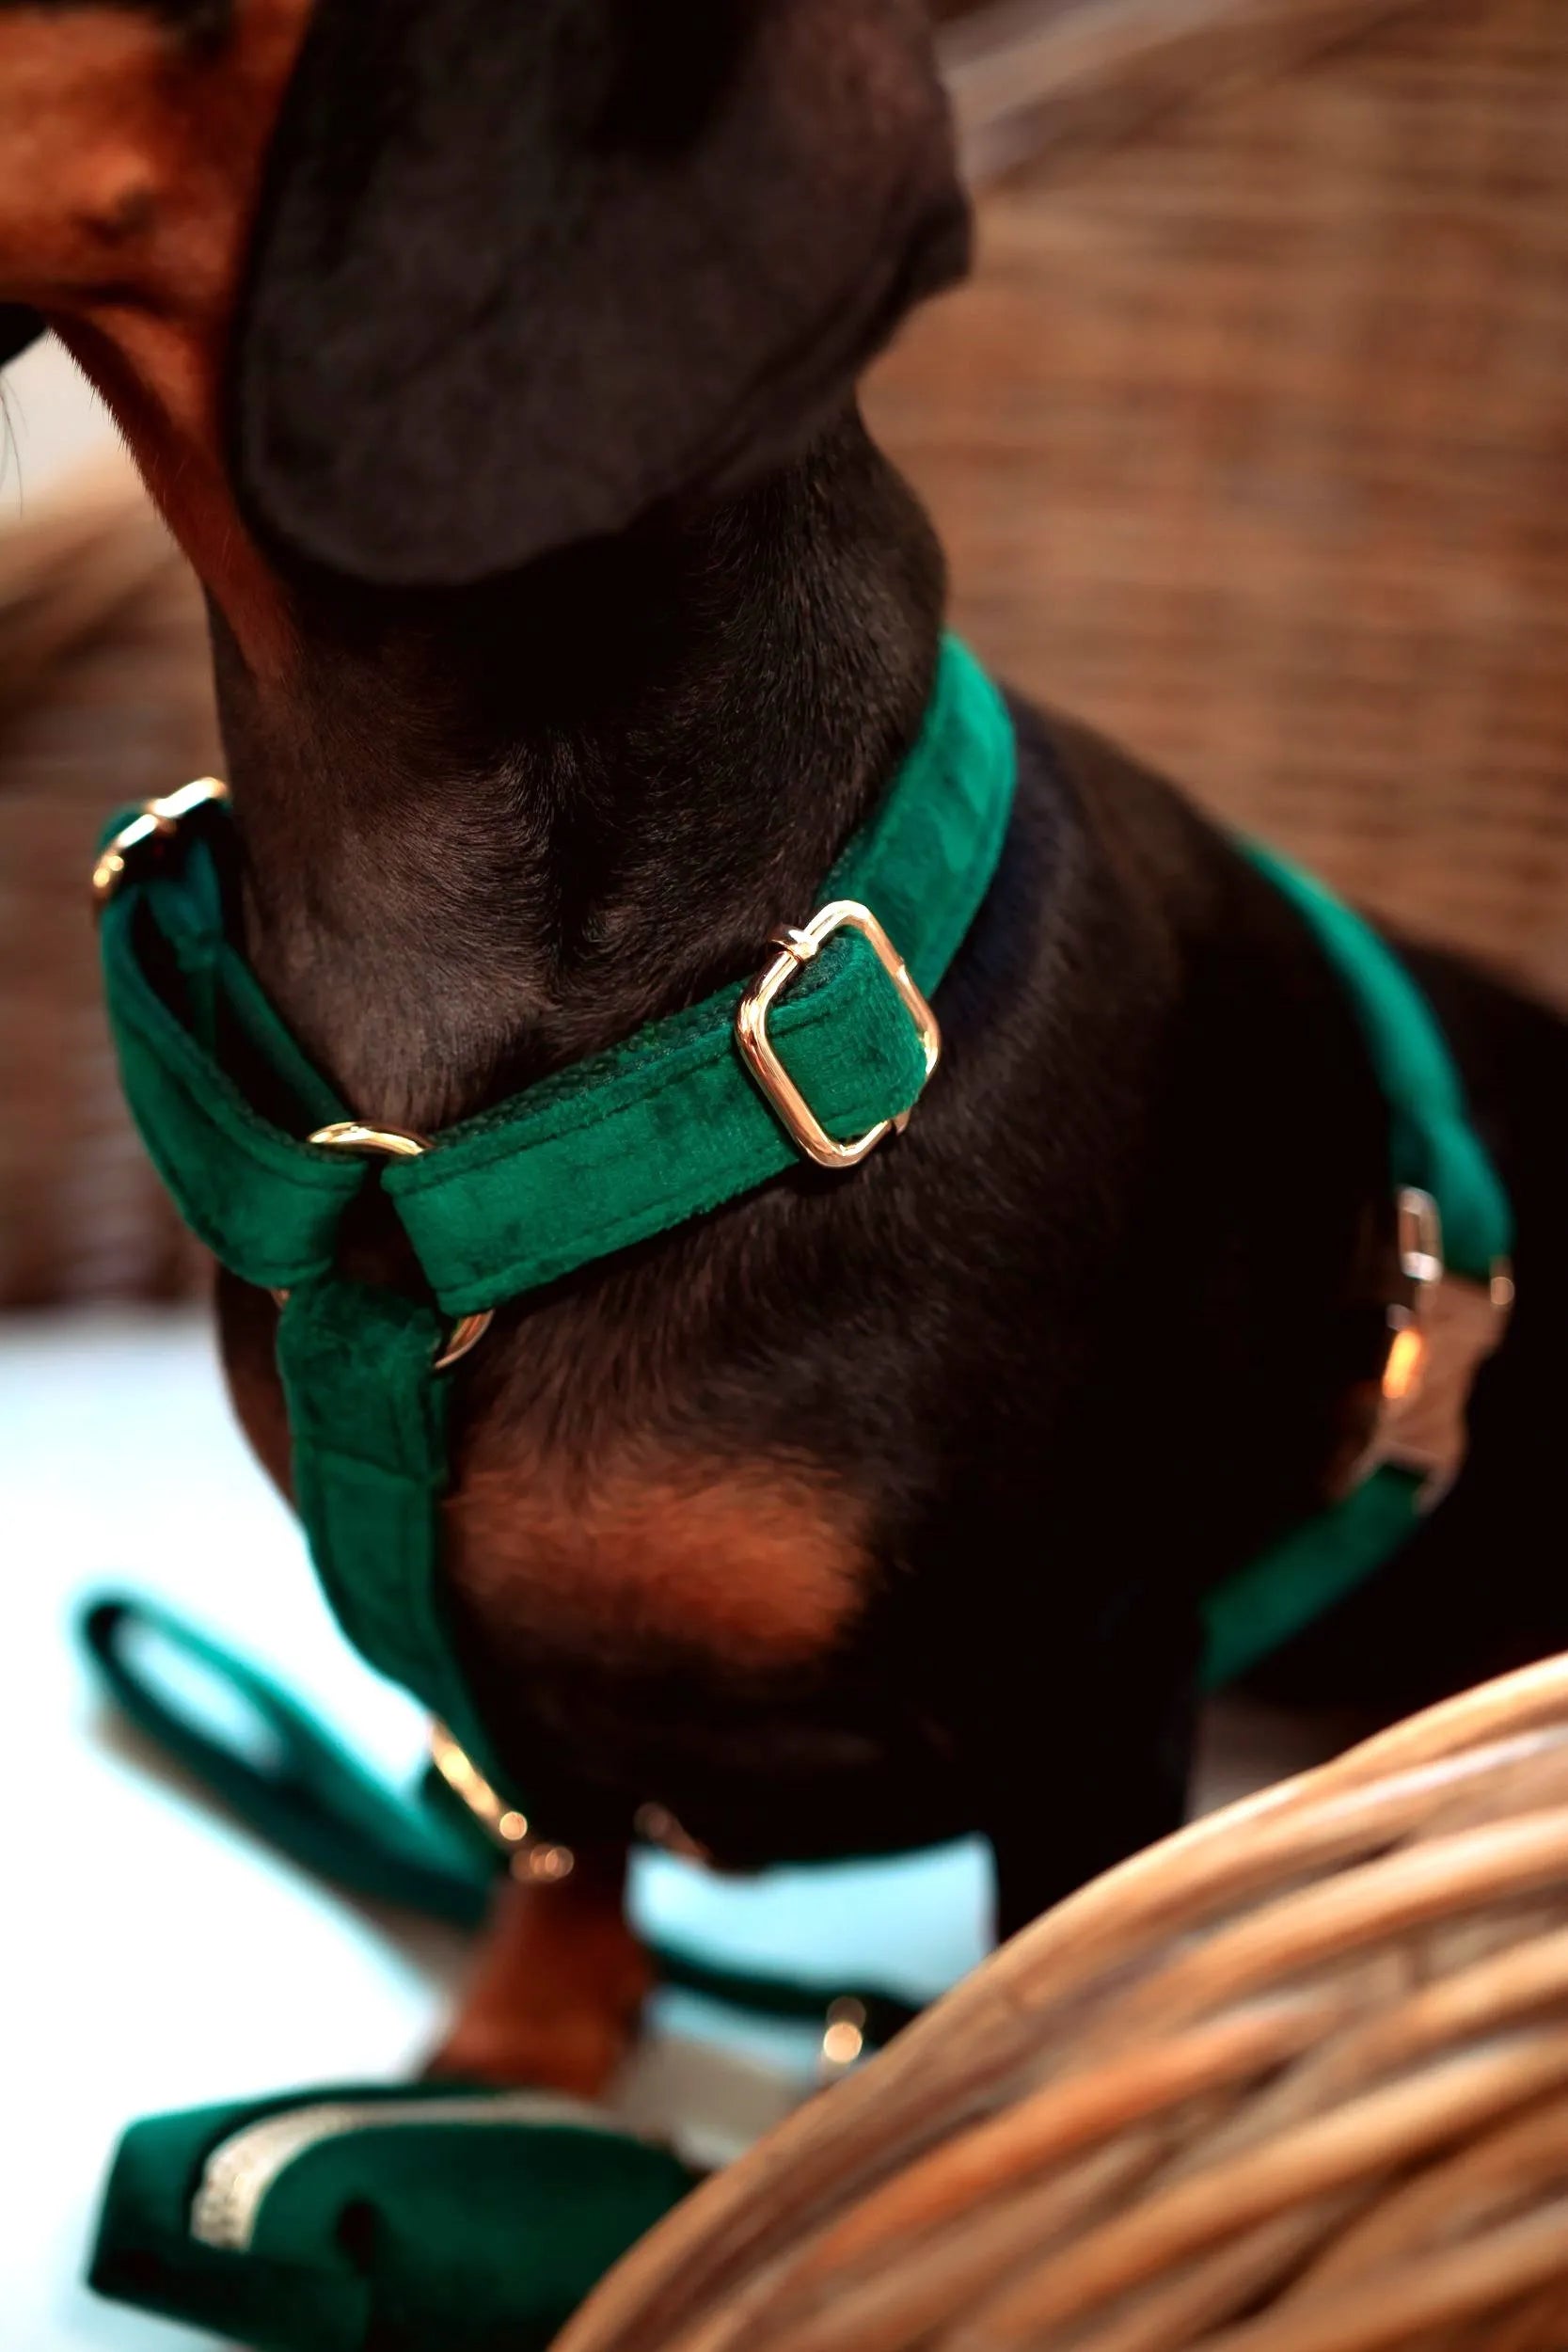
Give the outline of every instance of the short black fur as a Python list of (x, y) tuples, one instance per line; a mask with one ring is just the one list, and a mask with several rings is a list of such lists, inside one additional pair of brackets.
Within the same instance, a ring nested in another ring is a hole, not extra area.
[[(280, 133), (233, 385), (241, 481), (291, 582), (306, 651), (287, 698), (268, 695), (217, 630), (252, 957), (285, 1014), (360, 1109), (436, 1127), (755, 966), (776, 924), (797, 919), (918, 728), (942, 625), (942, 564), (916, 504), (860, 427), (848, 382), (898, 308), (953, 263), (955, 199), (902, 0), (793, 0), (669, 13), (716, 44), (721, 88), (697, 77), (673, 110), (623, 6), (562, 0), (499, 12), (474, 0), (326, 0)], [(847, 1181), (808, 1171), (507, 1311), (464, 1383), (465, 1426), (578, 1462), (630, 1436), (804, 1468), (866, 1513), (873, 1565), (849, 1631), (806, 1665), (741, 1667), (698, 1641), (565, 1640), (528, 1596), (458, 1580), (461, 1638), (496, 1737), (553, 1832), (614, 1843), (651, 1798), (738, 1865), (987, 1830), (998, 1852), (1005, 1927), (1178, 1820), (1185, 1794), (1201, 1593), (1322, 1499), (1345, 1456), (1379, 1327), (1390, 1225), (1385, 1115), (1349, 1003), (1296, 916), (1243, 858), (1165, 787), (1079, 729), (1020, 709), (1020, 803), (997, 883), (939, 999), (948, 1057), (909, 1134)], [(1568, 1608), (1516, 1535), (1551, 1497), (1548, 1436), (1563, 1403), (1554, 1323), (1568, 1279), (1555, 1213), (1568, 1171), (1568, 1032), (1449, 964), (1423, 963), (1518, 1199), (1526, 1308), (1487, 1387), (1474, 1469), (1399, 1575), (1431, 1597), (1418, 1645), (1385, 1622), (1355, 1694), (1378, 1705), (1563, 1638)], [(782, 355), (738, 278), (700, 293), (688, 195), (726, 191), (742, 256), (792, 290)], [(226, 1340), (242, 1389), (269, 1382), (272, 1308), (230, 1287)], [(849, 122), (860, 152), (831, 225), (812, 192)], [(1307, 1688), (1343, 1684), (1355, 1612), (1320, 1637)], [(752, 70), (776, 41), (801, 68), (763, 103)], [(1487, 1529), (1509, 1530), (1509, 1575), (1474, 1575), (1476, 1546)]]

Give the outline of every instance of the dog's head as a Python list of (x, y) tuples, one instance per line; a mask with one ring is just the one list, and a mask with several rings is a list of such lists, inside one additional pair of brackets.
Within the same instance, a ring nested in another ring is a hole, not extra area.
[(968, 236), (920, 0), (0, 0), (0, 354), (16, 345), (34, 312), (55, 324), (111, 400), (159, 498), (244, 644), (264, 651), (267, 604), (293, 561), (388, 586), (466, 584), (626, 525), (665, 501), (723, 489), (782, 458), (836, 402), (912, 301), (961, 271)]

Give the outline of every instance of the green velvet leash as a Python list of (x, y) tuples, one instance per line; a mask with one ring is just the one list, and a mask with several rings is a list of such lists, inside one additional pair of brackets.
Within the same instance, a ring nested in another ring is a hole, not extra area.
[[(113, 1593), (97, 1596), (83, 1612), (76, 1628), (90, 1667), (103, 1692), (145, 1738), (214, 1795), (242, 1824), (303, 1868), (352, 1894), (469, 1930), (482, 1927), (505, 1859), (442, 1788), (407, 1791), (370, 1769), (314, 1711), (265, 1670), (180, 1613), (138, 1596)], [(914, 2016), (917, 2005), (884, 1988), (723, 1967), (684, 1946), (655, 1938), (646, 1947), (658, 1981), (751, 2017), (825, 2028), (839, 2003), (854, 2004), (868, 2045), (880, 2046)], [(218, 1704), (204, 1708), (194, 1695), (205, 1689)]]
[(402, 2086), (336, 2084), (266, 2099), (150, 2118), (131, 2126), (118, 2149), (100, 2214), (89, 2276), (97, 2293), (267, 2352), (544, 2352), (607, 2269), (690, 2190), (697, 2175), (674, 2155), (572, 2104), (436, 2083)]
[[(142, 1596), (114, 1593), (99, 1595), (85, 1608), (76, 1628), (90, 1666), (104, 1693), (146, 1739), (214, 1796), (249, 1829), (302, 1867), (360, 1898), (390, 1903), (469, 1931), (482, 1925), (494, 1888), (499, 1855), (455, 1830), (445, 1814), (372, 1772), (309, 1707), (261, 1668), (184, 1616)], [(192, 1699), (210, 1692), (216, 1708)]]

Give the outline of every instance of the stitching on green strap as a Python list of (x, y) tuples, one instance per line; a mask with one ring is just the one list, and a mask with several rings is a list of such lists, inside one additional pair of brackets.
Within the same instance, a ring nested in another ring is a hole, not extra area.
[[(528, 1128), (526, 1149), (501, 1152), (489, 1137), (478, 1154), (460, 1144), (390, 1168), (385, 1182), (441, 1306), (456, 1314), (496, 1304), (635, 1241), (643, 1240), (800, 1164), (799, 1156), (741, 1066), (732, 1038), (737, 990), (727, 998), (718, 1054), (682, 1058), (586, 1116), (578, 1104), (566, 1122)], [(918, 1036), (874, 956), (857, 941), (858, 955), (832, 989), (817, 993), (820, 1050), (813, 1066), (801, 1049), (814, 1032), (775, 1025), (789, 1066), (831, 1130), (851, 1136), (914, 1104), (926, 1078)], [(624, 1203), (628, 1152), (637, 1181)], [(592, 1134), (592, 1154), (575, 1152), (577, 1138)]]
[[(387, 1187), (399, 1200), (451, 1184), (458, 1177), (514, 1160), (519, 1149), (570, 1139), (600, 1127), (606, 1116), (606, 1096), (612, 1089), (650, 1104), (711, 1060), (716, 1043), (730, 1048), (735, 1016), (742, 992), (736, 986), (691, 1009), (704, 1017), (700, 1030), (669, 1052), (658, 1024), (623, 1049), (576, 1068), (571, 1092), (534, 1107), (531, 1095), (518, 1098), (499, 1112), (445, 1131), (436, 1148), (421, 1159), (399, 1163), (388, 1170)], [(769, 1026), (782, 1046), (800, 1043), (802, 1034), (852, 1018), (868, 981), (885, 992), (905, 1033), (913, 1033), (875, 958), (863, 941), (835, 939), (822, 952), (818, 963), (837, 962), (807, 997), (806, 984), (816, 974), (809, 966), (799, 990), (782, 1002)], [(901, 1084), (903, 1060), (923, 1078), (924, 1066), (917, 1049), (906, 1057), (892, 1057)], [(779, 1158), (788, 1166), (799, 1155), (785, 1143)], [(768, 1125), (783, 1135), (770, 1112)]]
[[(283, 1287), (330, 1269), (341, 1214), (364, 1183), (363, 1168), (302, 1147), (260, 1118), (156, 995), (119, 937), (109, 935), (103, 948), (112, 1023), (129, 1099), (150, 1154), (193, 1232), (224, 1262), (261, 1287)], [(254, 1171), (268, 1186), (267, 1226), (283, 1229), (284, 1240), (248, 1239), (236, 1230), (236, 1218), (246, 1213), (236, 1181)], [(224, 1180), (211, 1184), (191, 1181), (190, 1162), (215, 1150), (227, 1156)], [(104, 926), (128, 922), (131, 910), (111, 906)]]

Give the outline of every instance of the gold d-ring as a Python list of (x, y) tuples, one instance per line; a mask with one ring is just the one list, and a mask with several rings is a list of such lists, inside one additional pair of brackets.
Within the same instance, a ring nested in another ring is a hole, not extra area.
[[(426, 1138), (409, 1130), (373, 1127), (353, 1120), (332, 1122), (313, 1132), (307, 1140), (311, 1144), (376, 1157), (413, 1159), (423, 1155), (430, 1147)], [(489, 1310), (458, 1318), (433, 1367), (436, 1372), (450, 1370), (466, 1357), (488, 1329), (495, 1316)], [(274, 1290), (274, 1299), (280, 1305), (286, 1301), (289, 1292)]]
[(155, 838), (173, 836), (183, 819), (206, 804), (228, 802), (228, 787), (218, 779), (210, 776), (198, 779), (168, 795), (146, 801), (138, 814), (106, 841), (93, 867), (91, 885), (94, 906), (100, 910), (112, 898), (126, 875), (128, 862), (134, 853)]

